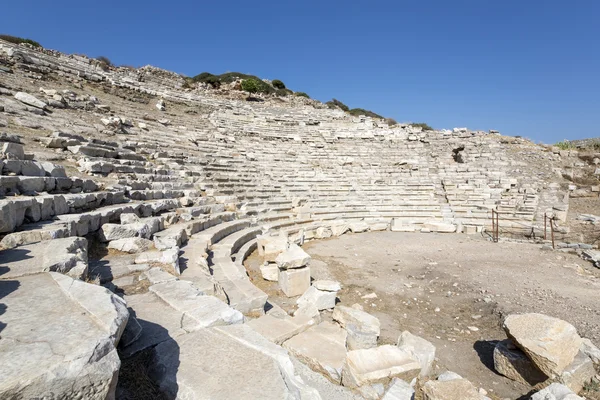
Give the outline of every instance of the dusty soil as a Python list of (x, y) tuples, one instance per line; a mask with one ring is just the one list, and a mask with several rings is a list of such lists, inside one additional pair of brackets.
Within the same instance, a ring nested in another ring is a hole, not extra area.
[[(436, 344), (438, 372), (452, 369), (495, 397), (515, 399), (527, 394), (532, 388), (500, 376), (493, 369), (492, 353), (495, 341), (507, 338), (500, 326), (504, 316), (510, 313), (539, 312), (566, 320), (576, 326), (580, 334), (600, 345), (600, 271), (575, 255), (554, 251), (541, 250), (541, 246), (507, 242), (492, 243), (479, 236), (385, 232), (372, 232), (306, 243), (303, 248), (312, 256), (311, 275), (317, 279), (333, 278), (343, 283), (343, 288), (338, 294), (341, 303), (347, 305), (358, 303), (381, 320), (382, 326), (380, 344), (395, 343), (403, 329), (421, 336)], [(288, 299), (278, 290), (277, 283), (263, 281), (257, 268), (261, 261), (255, 255), (246, 262), (253, 281), (269, 294), (269, 299), (288, 311), (295, 309), (295, 299)]]

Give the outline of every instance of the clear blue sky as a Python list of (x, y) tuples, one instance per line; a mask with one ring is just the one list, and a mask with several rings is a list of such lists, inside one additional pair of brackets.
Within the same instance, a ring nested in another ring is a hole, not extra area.
[(426, 122), (437, 128), (464, 126), (474, 129), (498, 129), (504, 134), (525, 136), (545, 143), (600, 135), (600, 0), (530, 0), (342, 1), (332, 0), (275, 1), (109, 0), (91, 1), (7, 1), (2, 6), (0, 32), (36, 39), (46, 47), (66, 52), (108, 57), (116, 64), (139, 66), (150, 64), (191, 76), (206, 71), (214, 73), (236, 71), (284, 81), (288, 87), (323, 101), (336, 97), (352, 108), (361, 107), (401, 121)]

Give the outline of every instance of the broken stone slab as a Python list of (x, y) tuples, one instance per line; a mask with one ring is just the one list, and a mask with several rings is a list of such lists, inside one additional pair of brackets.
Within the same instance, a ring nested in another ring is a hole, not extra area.
[(398, 378), (394, 378), (385, 394), (382, 398), (382, 400), (412, 400), (415, 393), (414, 389), (410, 385), (410, 384)]
[(284, 399), (295, 399), (320, 400), (320, 396), (316, 390), (308, 386), (295, 376), (295, 369), (289, 356), (284, 349), (270, 342), (248, 326), (244, 324), (204, 329), (177, 337), (159, 344), (154, 350), (155, 363), (152, 367), (149, 374), (162, 391), (170, 398), (193, 399), (205, 398), (215, 400), (244, 399), (279, 400)]
[(158, 267), (153, 267), (143, 272), (141, 276), (149, 281), (153, 285), (166, 282), (177, 280), (177, 277), (172, 275)]
[(473, 384), (467, 380), (462, 378), (460, 379), (456, 379), (441, 381), (439, 380), (426, 382), (422, 390), (424, 400), (486, 400), (485, 396), (481, 394)]
[(155, 263), (164, 264), (172, 267), (175, 274), (180, 275), (179, 258), (179, 248), (176, 247), (165, 251), (152, 250), (141, 253), (136, 257), (134, 263), (137, 264), (142, 264)]
[(0, 268), (4, 268), (7, 270), (0, 276), (0, 280), (12, 279), (41, 272), (58, 272), (79, 279), (86, 279), (88, 266), (87, 241), (85, 238), (73, 237), (56, 239), (23, 246), (3, 251), (0, 260)]
[(582, 341), (575, 328), (570, 324), (562, 320), (541, 314), (530, 313), (528, 314), (517, 314), (509, 315), (504, 322), (503, 327), (507, 334), (519, 348), (521, 348), (540, 370), (550, 377), (559, 376), (568, 365), (572, 363), (580, 348)]
[(287, 250), (278, 255), (275, 260), (279, 268), (283, 270), (301, 268), (307, 266), (312, 258), (300, 247), (292, 242)]
[(16, 160), (25, 160), (25, 155), (23, 145), (15, 143), (9, 142), (3, 142), (0, 149), (0, 153), (4, 158)]
[(349, 350), (354, 350), (372, 348), (377, 346), (377, 342), (380, 332), (380, 323), (378, 319), (372, 315), (358, 309), (345, 306), (339, 305), (334, 308), (332, 318), (339, 323), (342, 327), (348, 331), (348, 339), (347, 341)]
[(404, 350), (392, 345), (384, 345), (373, 348), (348, 351), (346, 359), (343, 368), (342, 385), (349, 387), (359, 387), (365, 385), (382, 382), (386, 382), (392, 378), (397, 377), (406, 381), (409, 381), (418, 376), (420, 372), (420, 363)]
[(591, 340), (586, 338), (582, 338), (582, 345), (580, 350), (590, 358), (594, 364), (600, 365), (600, 349), (596, 346), (593, 344)]
[(43, 110), (47, 107), (46, 103), (38, 99), (34, 96), (30, 94), (23, 92), (18, 92), (14, 94), (14, 98), (18, 100), (27, 105), (38, 108)]
[(0, 281), (0, 296), (6, 307), (2, 317), (3, 328), (0, 343), (0, 398), (46, 398), (50, 392), (57, 398), (105, 399), (114, 398), (120, 362), (116, 347), (127, 322), (129, 314), (124, 301), (104, 288), (77, 280), (58, 273), (46, 272), (20, 277), (11, 281)]
[(580, 392), (587, 383), (591, 381), (596, 374), (592, 360), (587, 355), (580, 351), (570, 365), (565, 368), (559, 378), (560, 383), (564, 384), (576, 393)]
[(361, 222), (355, 222), (348, 224), (349, 228), (352, 233), (360, 233), (365, 232), (369, 230), (370, 226), (365, 222), (359, 221)]
[(341, 290), (341, 286), (339, 282), (330, 280), (317, 280), (312, 283), (312, 285), (317, 289), (323, 291), (337, 292), (337, 291)]
[(417, 230), (417, 226), (410, 224), (405, 224), (401, 219), (395, 218), (394, 218), (391, 223), (390, 230), (394, 232), (413, 232)]
[(243, 323), (244, 317), (240, 312), (230, 307), (216, 297), (205, 295), (190, 282), (178, 280), (169, 281), (153, 285), (148, 289), (174, 309), (182, 313), (181, 326), (187, 332), (211, 326), (237, 324)]
[(278, 280), (280, 288), (287, 297), (294, 297), (303, 294), (310, 286), (310, 267), (304, 267), (302, 268), (298, 268), (283, 270), (279, 268), (279, 273)]
[(279, 267), (274, 263), (269, 263), (260, 266), (260, 268), (261, 274), (264, 280), (277, 282), (278, 281), (279, 273)]
[(248, 325), (273, 343), (280, 344), (307, 329), (314, 324), (311, 319), (301, 318), (291, 318), (287, 316), (280, 318), (267, 314), (247, 322)]
[(306, 304), (312, 304), (319, 310), (333, 309), (335, 307), (337, 292), (333, 291), (323, 291), (318, 289), (314, 286), (309, 287), (296, 302), (300, 308)]
[(141, 237), (147, 239), (151, 239), (153, 234), (164, 229), (164, 218), (160, 217), (152, 217), (150, 218), (144, 218), (138, 222), (127, 224), (121, 224), (107, 223), (102, 225), (99, 234), (100, 240), (105, 242), (119, 239), (137, 237)]
[(495, 347), (493, 355), (494, 361), (494, 366), (497, 372), (512, 380), (533, 386), (548, 379), (548, 378), (511, 340), (504, 340), (498, 342)]
[(298, 334), (285, 342), (282, 346), (289, 351), (313, 370), (321, 373), (336, 384), (340, 384), (342, 376), (342, 368), (346, 359), (346, 340), (347, 334), (345, 330), (341, 328), (336, 324), (325, 321)]
[(121, 239), (113, 240), (108, 244), (108, 248), (132, 254), (135, 253), (139, 253), (150, 250), (154, 245), (153, 241), (143, 238), (135, 237), (133, 238), (125, 238)]
[(435, 357), (436, 347), (430, 342), (418, 336), (414, 335), (407, 331), (403, 331), (398, 340), (397, 346), (408, 353), (414, 358), (418, 360), (421, 366), (420, 376), (423, 377), (427, 376), (431, 371)]
[(577, 395), (567, 387), (559, 383), (553, 383), (545, 388), (537, 392), (531, 396), (530, 400), (584, 400), (584, 398)]
[(445, 233), (452, 233), (456, 232), (457, 228), (455, 224), (433, 221), (423, 223), (422, 228), (428, 230), (432, 232)]
[(288, 238), (285, 236), (270, 236), (264, 235), (257, 238), (257, 246), (258, 254), (264, 257), (265, 261), (272, 262), (276, 260), (277, 256), (287, 250), (288, 246)]

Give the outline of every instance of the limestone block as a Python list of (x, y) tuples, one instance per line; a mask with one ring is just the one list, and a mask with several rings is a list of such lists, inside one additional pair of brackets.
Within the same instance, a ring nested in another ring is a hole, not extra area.
[[(13, 249), (3, 251), (0, 260), (0, 268), (4, 267), (9, 269), (0, 277), (0, 279), (9, 279), (36, 273), (41, 272), (58, 272), (79, 279), (84, 279), (87, 275), (87, 263), (88, 259), (87, 252), (87, 241), (85, 238), (73, 237), (64, 238), (51, 240), (23, 246)], [(35, 258), (35, 262), (30, 261)], [(26, 257), (22, 256), (26, 253)]]
[(421, 368), (420, 376), (424, 377), (430, 374), (435, 357), (436, 349), (432, 343), (418, 336), (414, 335), (407, 331), (403, 331), (398, 340), (398, 347), (405, 351), (420, 362)]
[(342, 377), (342, 369), (347, 356), (346, 345), (346, 340), (347, 332), (335, 324), (328, 322), (323, 322), (318, 325), (312, 327), (286, 341), (282, 346), (289, 351), (313, 370), (321, 373), (336, 384), (340, 384)]
[(517, 346), (521, 348), (540, 370), (550, 377), (559, 376), (568, 365), (572, 363), (580, 348), (582, 341), (575, 328), (570, 324), (559, 319), (540, 314), (530, 313), (528, 314), (517, 314), (509, 315), (504, 322), (503, 327), (507, 334)]
[(260, 334), (274, 343), (280, 344), (304, 331), (315, 323), (309, 318), (291, 318), (287, 315), (283, 318), (278, 318), (268, 314), (247, 322), (247, 324)]
[(352, 233), (358, 233), (365, 232), (369, 230), (369, 225), (365, 222), (361, 221), (359, 222), (355, 222), (348, 224), (349, 228)]
[(261, 265), (260, 269), (263, 279), (276, 282), (279, 278), (279, 267), (274, 263), (270, 263), (265, 265)]
[(576, 356), (572, 363), (568, 366), (565, 369), (562, 373), (559, 378), (560, 383), (564, 384), (576, 393), (581, 391), (586, 383), (590, 382), (591, 380), (596, 374), (592, 360), (587, 355), (580, 351)]
[(483, 400), (487, 399), (483, 395), (479, 393), (476, 387), (472, 383), (465, 379), (452, 379), (454, 380), (439, 381), (427, 381), (423, 387), (423, 400)]
[(40, 163), (41, 167), (45, 173), (45, 175), (53, 177), (66, 178), (67, 176), (64, 167), (50, 162), (42, 162)]
[(333, 235), (332, 231), (330, 227), (320, 227), (316, 229), (315, 236), (316, 239), (322, 239), (331, 237)]
[(15, 280), (19, 288), (11, 289), (11, 285), (3, 285), (0, 294), (6, 307), (2, 317), (3, 327), (0, 345), (0, 398), (47, 398), (49, 393), (58, 398), (105, 399), (114, 397), (120, 362), (116, 347), (127, 322), (129, 313), (124, 301), (104, 288), (77, 280), (58, 273), (47, 272), (24, 276)]
[(137, 237), (135, 238), (126, 238), (114, 240), (109, 243), (108, 248), (128, 253), (140, 253), (149, 250), (153, 247), (153, 241), (146, 239)]
[(342, 385), (349, 387), (359, 387), (365, 385), (381, 382), (385, 382), (390, 379), (396, 377), (408, 381), (418, 376), (420, 371), (420, 363), (406, 352), (396, 346), (390, 345), (384, 345), (373, 348), (348, 351), (346, 359), (343, 368)]
[(203, 398), (216, 400), (237, 399), (257, 399), (266, 400), (299, 399), (315, 400), (320, 399), (319, 393), (305, 384), (297, 377), (292, 363), (286, 350), (270, 342), (244, 324), (205, 329), (171, 339), (156, 346), (154, 353), (156, 362), (149, 374), (162, 391), (170, 398), (193, 399)]
[(494, 366), (497, 372), (513, 380), (526, 384), (532, 385), (545, 381), (547, 377), (522, 351), (517, 348), (511, 340), (499, 341), (493, 352), (494, 362)]
[(302, 248), (297, 245), (292, 243), (287, 250), (278, 255), (275, 261), (280, 269), (286, 270), (287, 269), (301, 268), (306, 266), (310, 263), (311, 258)]
[(3, 142), (0, 153), (5, 157), (9, 159), (20, 160), (24, 160), (25, 158), (24, 150), (23, 145), (15, 143), (9, 142)]
[(333, 309), (335, 306), (337, 292), (329, 291), (324, 291), (318, 290), (314, 285), (308, 288), (296, 302), (300, 307), (306, 304), (313, 304), (318, 310)]
[(380, 323), (377, 318), (361, 310), (345, 306), (339, 305), (335, 307), (332, 318), (339, 323), (342, 327), (348, 331), (348, 348), (352, 350), (371, 348), (377, 346), (377, 342), (380, 332)]
[(216, 297), (205, 295), (190, 282), (181, 280), (172, 280), (151, 285), (149, 290), (174, 309), (182, 313), (181, 328), (188, 332), (213, 326), (240, 324), (244, 322), (244, 316), (238, 311), (232, 308)]
[(415, 393), (414, 389), (406, 382), (400, 379), (394, 378), (391, 383), (382, 400), (412, 400)]
[(404, 224), (403, 221), (395, 217), (392, 221), (391, 225), (390, 230), (394, 232), (412, 232), (416, 231), (416, 227), (417, 226)]
[(341, 286), (339, 282), (330, 280), (315, 280), (312, 285), (318, 289), (318, 290), (325, 291), (336, 292), (340, 290), (341, 290)]
[(24, 92), (18, 92), (14, 94), (15, 99), (16, 99), (27, 105), (37, 108), (42, 109), (42, 110), (46, 108), (47, 104), (44, 102), (38, 99), (34, 96)]
[(427, 229), (432, 232), (445, 233), (451, 233), (456, 232), (457, 228), (456, 225), (448, 223), (433, 221), (429, 222), (426, 222), (423, 226), (424, 229)]
[(268, 236), (264, 235), (257, 238), (257, 247), (259, 255), (263, 256), (265, 260), (270, 262), (274, 262), (277, 257), (282, 253), (287, 250), (288, 246), (288, 240), (286, 236)]
[(583, 337), (582, 342), (581, 348), (580, 350), (590, 358), (594, 364), (600, 365), (600, 349), (592, 343), (590, 339), (584, 338)]
[(530, 400), (584, 400), (584, 398), (577, 395), (567, 387), (559, 383), (553, 383), (545, 388), (539, 391), (531, 396)]
[(331, 229), (333, 236), (340, 236), (346, 232), (350, 229), (348, 224), (344, 223), (339, 223), (341, 224), (335, 224), (331, 226)]
[(153, 285), (161, 283), (173, 281), (177, 279), (176, 277), (158, 267), (153, 267), (142, 273), (140, 276), (147, 280)]
[(281, 289), (287, 297), (294, 297), (303, 294), (310, 286), (310, 267), (301, 267), (303, 268), (286, 269), (288, 270), (280, 269), (279, 272), (278, 282)]

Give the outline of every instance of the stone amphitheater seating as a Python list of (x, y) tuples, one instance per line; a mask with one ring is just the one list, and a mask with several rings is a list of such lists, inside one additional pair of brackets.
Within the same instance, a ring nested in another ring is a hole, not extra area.
[[(181, 127), (193, 121), (172, 113), (170, 125), (146, 120), (140, 114), (126, 116), (149, 125), (145, 130), (126, 125), (131, 134), (100, 139), (84, 134), (55, 133), (38, 141), (42, 147), (76, 157), (79, 171), (91, 178), (68, 177), (63, 167), (35, 161), (35, 155), (2, 159), (0, 182), (0, 284), (17, 281), (21, 287), (0, 300), (9, 304), (4, 316), (9, 322), (6, 337), (12, 338), (18, 312), (31, 321), (42, 317), (43, 309), (17, 307), (18, 302), (41, 287), (51, 293), (52, 279), (62, 286), (61, 296), (76, 290), (64, 288), (71, 281), (103, 298), (92, 308), (76, 295), (69, 307), (84, 310), (77, 323), (83, 327), (100, 312), (102, 317), (118, 316), (87, 334), (84, 347), (62, 357), (88, 357), (92, 346), (108, 343), (99, 367), (93, 357), (87, 365), (73, 366), (70, 377), (92, 370), (107, 384), (86, 393), (85, 389), (55, 385), (60, 397), (103, 398), (113, 393), (119, 364), (115, 346), (127, 357), (152, 348), (157, 358), (156, 384), (167, 393), (185, 398), (201, 391), (211, 398), (318, 399), (320, 395), (297, 377), (287, 351), (277, 345), (307, 329), (316, 321), (272, 313), (264, 315), (269, 296), (253, 284), (242, 263), (257, 247), (257, 236), (283, 236), (296, 243), (367, 230), (482, 231), (491, 228), (491, 210), (500, 211), (502, 230), (520, 232), (535, 229), (541, 208), (555, 205), (539, 202), (547, 188), (533, 176), (514, 174), (522, 165), (510, 156), (497, 136), (473, 132), (447, 133), (383, 127), (368, 118), (353, 118), (333, 110), (248, 103), (180, 90), (183, 81), (180, 76), (150, 67), (134, 70), (105, 71), (90, 59), (0, 42), (0, 53), (15, 58), (19, 53), (24, 70), (98, 83), (163, 97), (168, 101), (213, 107), (210, 115), (196, 118), (193, 126)], [(88, 262), (87, 238), (107, 240), (109, 226), (125, 238), (151, 240), (153, 249), (134, 254), (106, 255)], [(19, 365), (16, 369), (0, 367), (0, 376), (13, 378), (25, 368), (14, 359), (29, 350), (24, 344), (11, 353), (0, 346), (0, 365)], [(40, 374), (18, 384), (0, 383), (0, 398), (16, 392), (22, 384), (33, 397)], [(48, 322), (51, 332), (60, 332), (65, 322), (59, 317)], [(80, 279), (96, 280), (118, 296), (98, 286), (64, 277), (56, 272)], [(196, 374), (200, 357), (209, 359), (210, 371)], [(46, 352), (26, 358), (33, 365), (44, 360)], [(156, 230), (138, 228), (157, 217)], [(456, 149), (464, 153), (467, 162), (456, 162)], [(222, 364), (221, 357), (228, 357), (233, 366)], [(54, 337), (63, 346), (71, 339)], [(229, 374), (229, 369), (239, 368), (238, 374)], [(146, 291), (128, 290), (141, 285)], [(219, 386), (211, 379), (218, 375)], [(179, 352), (187, 357), (176, 360)]]

